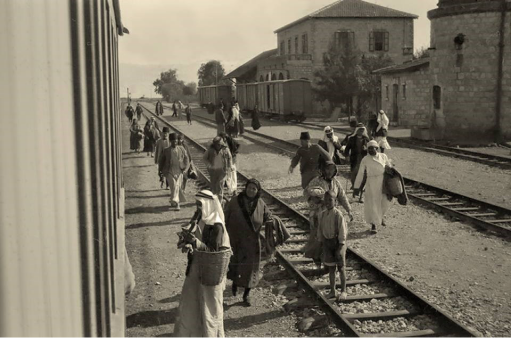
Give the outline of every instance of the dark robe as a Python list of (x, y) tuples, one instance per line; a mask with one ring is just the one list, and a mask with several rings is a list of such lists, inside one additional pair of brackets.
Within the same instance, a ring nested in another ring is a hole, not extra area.
[(244, 193), (240, 193), (237, 197), (232, 198), (227, 204), (225, 212), (226, 227), (230, 237), (230, 241), (233, 252), (228, 273), (228, 278), (232, 280), (238, 287), (253, 288), (258, 284), (260, 278), (261, 246), (260, 232), (261, 228), (271, 217), (271, 213), (262, 198), (258, 198), (253, 212), (251, 213), (244, 202)]

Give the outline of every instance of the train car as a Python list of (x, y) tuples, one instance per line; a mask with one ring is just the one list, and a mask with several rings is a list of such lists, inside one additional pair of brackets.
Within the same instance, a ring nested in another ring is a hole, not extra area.
[(238, 102), (241, 112), (246, 111), (248, 110), (247, 101), (247, 91), (246, 93), (247, 88), (247, 84), (236, 84), (236, 99)]
[(291, 120), (304, 121), (308, 115), (312, 110), (311, 82), (307, 80), (278, 80), (274, 81), (261, 82), (257, 84), (258, 90), (257, 96), (258, 98), (259, 111), (269, 116), (274, 116), (278, 115), (282, 120), (287, 121)]
[(0, 40), (5, 49), (2, 59), (0, 102), (9, 126), (0, 133), (2, 152), (0, 187), (0, 336), (123, 336), (125, 328), (124, 289), (125, 247), (124, 242), (124, 193), (122, 173), (121, 122), (119, 93), (118, 38), (126, 31), (122, 24), (118, 0), (71, 0), (65, 1), (43, 0), (34, 1), (0, 0), (0, 15), (3, 19)]
[(235, 97), (235, 88), (230, 85), (216, 85), (218, 86), (212, 85), (214, 86), (204, 86), (198, 87), (200, 106), (204, 107), (210, 102), (217, 104), (219, 104), (221, 97), (226, 104), (232, 101), (233, 97)]
[(255, 106), (258, 104), (258, 87), (257, 83), (251, 83), (246, 85), (246, 104), (248, 108), (246, 109), (249, 111), (253, 111)]

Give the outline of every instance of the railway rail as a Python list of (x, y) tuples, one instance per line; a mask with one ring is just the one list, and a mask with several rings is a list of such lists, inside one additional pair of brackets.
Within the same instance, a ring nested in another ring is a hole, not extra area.
[[(303, 257), (301, 248), (307, 241), (309, 222), (307, 218), (271, 193), (262, 188), (262, 197), (272, 212), (280, 217), (290, 232), (291, 238), (276, 253), (276, 259), (292, 278), (296, 280), (297, 285), (286, 285), (285, 288), (299, 287), (309, 295), (298, 299), (293, 299), (284, 306), (289, 308), (300, 307), (321, 308), (344, 333), (349, 336), (398, 337), (439, 336), (475, 336), (479, 334), (460, 324), (445, 312), (408, 288), (399, 281), (378, 268), (376, 265), (350, 246), (347, 251), (347, 299), (338, 301), (325, 298), (324, 292), (328, 287), (328, 276), (326, 270), (317, 268), (312, 260)], [(202, 161), (203, 154), (206, 149), (179, 129), (160, 117), (156, 118), (174, 130), (183, 134), (190, 147), (192, 158), (202, 179), (208, 181), (206, 166)], [(363, 302), (372, 307), (371, 311), (358, 312), (353, 305), (356, 302)], [(238, 170), (239, 187), (243, 187), (249, 178)], [(311, 321), (325, 325), (325, 316), (312, 317)], [(151, 111), (144, 107), (150, 114), (154, 115)]]
[[(428, 184), (404, 177), (408, 194), (410, 198), (420, 204), (434, 209), (456, 219), (458, 219), (482, 229), (505, 237), (510, 238), (511, 234), (511, 210), (505, 208), (469, 197), (436, 187)], [(259, 144), (290, 156), (294, 156), (299, 145), (251, 130), (246, 130), (243, 137), (254, 143)], [(194, 116), (195, 120), (209, 126), (215, 127), (215, 123), (210, 119), (199, 116)], [(349, 170), (348, 166), (341, 166), (340, 173), (348, 176)]]

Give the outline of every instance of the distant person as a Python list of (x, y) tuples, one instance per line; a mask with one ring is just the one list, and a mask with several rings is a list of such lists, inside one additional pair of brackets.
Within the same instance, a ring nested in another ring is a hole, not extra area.
[(217, 107), (217, 108), (215, 111), (215, 121), (217, 125), (217, 135), (219, 135), (221, 133), (225, 133), (226, 129), (225, 131), (226, 118), (223, 111), (222, 106), (220, 103)]
[(192, 123), (192, 110), (190, 106), (191, 105), (187, 103), (186, 106), (185, 111), (187, 122), (190, 126)]
[(240, 114), (237, 103), (235, 103), (229, 108), (229, 113), (226, 124), (226, 133), (232, 137), (238, 137), (239, 133), (240, 121)]
[(133, 117), (134, 113), (132, 106), (129, 103), (125, 110), (125, 114), (127, 117), (129, 122), (132, 122)]
[(130, 149), (136, 151), (134, 152), (140, 153), (140, 152), (142, 145), (142, 141), (144, 137), (144, 134), (142, 129), (139, 125), (137, 119), (133, 119), (132, 122), (130, 129)]
[[(167, 127), (163, 127), (162, 130), (161, 138), (156, 142), (155, 149), (154, 162), (157, 166), (157, 169), (160, 160), (162, 156), (164, 150), (170, 146), (169, 139), (168, 140), (169, 134), (169, 128)], [(159, 175), (160, 177), (161, 188), (163, 188), (164, 180), (166, 183), (166, 189), (170, 188), (169, 187), (167, 180), (163, 175)]]
[(232, 165), (233, 171), (229, 172), (226, 178), (226, 182), (228, 187), (228, 194), (233, 195), (236, 193), (237, 187), (237, 155), (239, 151), (240, 144), (235, 140), (231, 137), (224, 133), (218, 134), (223, 140), (227, 146), (229, 150), (232, 157)]
[(140, 122), (141, 118), (141, 117), (143, 110), (140, 104), (138, 103), (137, 102), (136, 110), (137, 116), (137, 118)]
[(389, 119), (383, 110), (379, 110), (379, 115), (377, 119), (377, 123), (378, 123), (375, 134), (375, 140), (379, 145), (381, 153), (383, 154), (386, 149), (392, 149), (387, 141), (387, 137), (389, 125)]
[(163, 106), (160, 100), (158, 100), (156, 104), (155, 113), (158, 117), (159, 116), (163, 115)]
[(351, 131), (349, 134), (347, 134), (341, 143), (342, 146), (346, 146), (348, 142), (349, 138), (355, 135), (355, 131), (357, 127), (357, 120), (355, 117), (351, 117), (349, 124)]
[(172, 110), (173, 112), (172, 117), (178, 117), (178, 114), (176, 101), (174, 101), (172, 105)]
[(165, 149), (159, 161), (159, 170), (167, 179), (170, 189), (170, 202), (172, 207), (176, 210), (180, 210), (180, 192), (182, 185), (184, 171), (189, 167), (189, 159), (185, 149), (178, 145), (178, 137), (176, 133), (172, 133), (169, 135), (170, 147)]
[(232, 157), (230, 152), (223, 140), (220, 136), (216, 136), (213, 140), (211, 145), (204, 154), (203, 159), (207, 166), (207, 169), (210, 175), (211, 191), (218, 196), (221, 202), (223, 199), (223, 188), (228, 174), (233, 170)]
[[(351, 171), (351, 178), (352, 190), (354, 185), (359, 168), (362, 160), (367, 154), (367, 145), (370, 140), (367, 133), (366, 129), (362, 123), (359, 123), (356, 130), (356, 135), (350, 139), (344, 151), (344, 156), (349, 158), (350, 165)], [(362, 194), (360, 194), (360, 202), (362, 202)]]
[(261, 126), (261, 124), (259, 120), (259, 112), (258, 105), (256, 104), (252, 113), (252, 120), (251, 125), (253, 129), (254, 130), (258, 130)]
[(147, 152), (147, 156), (151, 156), (151, 157), (155, 156), (153, 154), (157, 140), (160, 138), (160, 133), (158, 129), (157, 128), (156, 122), (154, 117), (153, 116), (149, 119), (148, 119), (145, 125), (144, 130), (145, 139), (144, 140), (144, 147), (143, 152)]
[(189, 164), (188, 168), (185, 169), (183, 177), (182, 190), (184, 192), (186, 188), (186, 184), (188, 180), (188, 173), (190, 168), (193, 167), (192, 157), (189, 148), (184, 139), (184, 138), (183, 134), (178, 134), (178, 145), (184, 148), (189, 158)]
[(360, 164), (359, 170), (354, 185), (353, 197), (355, 197), (361, 193), (364, 176), (366, 180), (364, 195), (364, 216), (365, 222), (371, 225), (371, 233), (377, 233), (376, 225), (380, 225), (385, 226), (383, 218), (391, 203), (383, 191), (383, 187), (385, 167), (390, 164), (388, 158), (385, 153), (378, 153), (379, 145), (375, 140), (368, 142), (368, 155), (364, 157)]
[(293, 173), (294, 168), (300, 163), (301, 183), (302, 188), (305, 189), (311, 180), (319, 175), (319, 166), (320, 160), (326, 161), (330, 161), (329, 154), (317, 144), (312, 145), (310, 141), (311, 139), (309, 132), (302, 132), (300, 136), (301, 146), (297, 151), (295, 156), (293, 158), (289, 170), (289, 174)]
[(367, 126), (368, 128), (368, 135), (370, 139), (374, 139), (375, 137), (376, 130), (378, 126), (377, 118), (377, 114), (373, 113), (375, 112), (370, 112), (370, 115)]
[[(345, 270), (346, 262), (347, 238), (348, 230), (347, 224), (341, 212), (335, 206), (336, 196), (334, 192), (330, 190), (325, 193), (324, 201), (325, 207), (324, 211), (320, 213), (317, 240), (322, 243), (323, 251), (323, 264), (328, 267), (329, 273), (330, 292), (326, 298), (335, 298), (342, 300), (347, 298), (346, 285), (346, 274)], [(336, 266), (340, 274), (341, 294), (337, 298), (336, 291)]]
[(223, 112), (225, 112), (227, 109), (226, 105), (223, 100), (224, 99), (220, 98), (220, 102), (219, 103)]

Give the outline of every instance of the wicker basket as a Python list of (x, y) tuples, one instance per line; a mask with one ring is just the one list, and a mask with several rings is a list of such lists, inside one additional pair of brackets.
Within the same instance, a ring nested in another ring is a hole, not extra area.
[(215, 252), (195, 251), (194, 255), (197, 260), (199, 264), (199, 276), (201, 284), (207, 286), (214, 286), (219, 285), (227, 274), (229, 264), (232, 253), (233, 252), (229, 249), (221, 251)]

